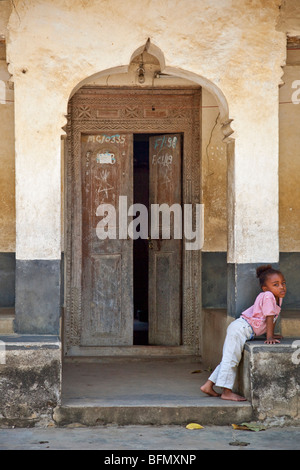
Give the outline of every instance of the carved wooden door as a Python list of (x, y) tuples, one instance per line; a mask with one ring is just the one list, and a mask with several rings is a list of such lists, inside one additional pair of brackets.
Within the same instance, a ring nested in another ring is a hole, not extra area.
[[(149, 171), (150, 175), (149, 188), (149, 199), (151, 210), (151, 240), (149, 240), (149, 343), (156, 345), (169, 345), (173, 346), (181, 344), (181, 308), (182, 234), (182, 217), (181, 204), (182, 200), (181, 181), (181, 134), (167, 134), (150, 137), (149, 162)], [(162, 210), (161, 216), (158, 211), (154, 217), (154, 205), (159, 205)], [(157, 230), (155, 235), (154, 226)]]
[[(167, 137), (179, 130), (184, 137), (182, 165), (177, 167), (178, 172), (182, 171), (182, 204), (200, 203), (200, 169), (201, 89), (128, 88), (87, 86), (80, 89), (71, 98), (68, 109), (67, 142), (66, 154), (65, 265), (64, 354), (68, 356), (99, 356), (112, 354), (127, 355), (129, 350), (122, 345), (129, 345), (131, 354), (140, 354), (140, 348), (131, 347), (133, 326), (132, 311), (132, 239), (100, 240), (97, 236), (96, 227), (103, 217), (95, 213), (101, 202), (115, 204), (119, 195), (128, 195), (128, 208), (132, 203), (132, 172), (131, 135), (139, 133), (156, 135), (163, 134)], [(180, 344), (179, 351), (195, 353), (200, 352), (201, 336), (201, 297), (200, 293), (201, 267), (201, 253), (196, 250), (183, 250), (179, 239), (167, 240), (150, 240), (150, 271), (150, 299), (154, 299), (150, 307), (150, 341), (154, 344)], [(181, 200), (177, 192), (176, 198), (167, 191), (162, 198), (162, 183), (169, 175), (164, 172), (164, 164), (150, 164), (150, 180), (154, 202), (169, 203)], [(108, 138), (114, 136), (125, 136), (125, 142)], [(156, 155), (154, 147), (155, 138), (152, 142), (151, 158)], [(172, 152), (172, 163), (179, 145)], [(131, 158), (123, 158), (123, 152)], [(181, 288), (180, 267), (182, 274), (182, 284)], [(98, 199), (93, 199), (92, 191)]]
[(92, 135), (82, 134), (81, 140), (82, 208), (82, 299), (81, 346), (117, 346), (132, 345), (133, 339), (133, 290), (132, 283), (133, 255), (133, 241), (126, 236), (119, 236), (119, 196), (127, 196), (127, 204), (132, 205), (132, 134), (104, 133)]

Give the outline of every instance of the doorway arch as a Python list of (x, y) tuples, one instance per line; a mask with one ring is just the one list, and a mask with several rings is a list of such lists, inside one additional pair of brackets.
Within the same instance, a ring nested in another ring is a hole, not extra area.
[(69, 97), (69, 101), (75, 93), (82, 87), (101, 77), (105, 77), (113, 75), (123, 74), (127, 74), (131, 64), (144, 53), (146, 53), (154, 57), (159, 65), (159, 70), (161, 74), (169, 75), (176, 78), (187, 80), (208, 90), (214, 97), (219, 107), (220, 113), (220, 118), (223, 128), (224, 138), (227, 139), (233, 132), (230, 125), (233, 120), (229, 118), (229, 108), (227, 100), (222, 90), (211, 80), (199, 74), (180, 68), (167, 65), (162, 50), (148, 39), (145, 45), (139, 47), (131, 54), (128, 64), (113, 67), (103, 70), (81, 80), (72, 90)]
[[(80, 332), (82, 327), (83, 307), (81, 266), (82, 260), (82, 242), (81, 238), (82, 222), (82, 200), (74, 195), (80, 191), (80, 185), (74, 190), (77, 182), (81, 180), (80, 172), (81, 162), (81, 134), (96, 134), (100, 131), (144, 134), (182, 133), (186, 147), (184, 151), (184, 196), (183, 203), (201, 202), (200, 187), (200, 156), (199, 105), (194, 105), (199, 97), (199, 88), (204, 86), (212, 92), (220, 106), (220, 114), (227, 136), (231, 133), (226, 100), (219, 89), (203, 78), (188, 72), (165, 66), (164, 59), (158, 48), (150, 44), (147, 52), (142, 48), (137, 49), (132, 56), (128, 66), (113, 68), (96, 74), (81, 82), (72, 92), (69, 105), (67, 164), (66, 168), (67, 182), (67, 218), (65, 259), (66, 267), (66, 311), (64, 319), (65, 327), (65, 353), (71, 355), (99, 355), (129, 354), (123, 345), (110, 347), (109, 343), (103, 343), (100, 349), (89, 344), (85, 349), (81, 346)], [(182, 340), (180, 344), (173, 347), (171, 353), (190, 354), (199, 354), (201, 347), (201, 307), (199, 286), (201, 277), (200, 272), (200, 257), (198, 252), (185, 253), (182, 267), (183, 273), (182, 303), (184, 310), (182, 317)], [(142, 86), (136, 85), (118, 87), (110, 84), (112, 77), (136, 73), (136, 69), (141, 65), (142, 60), (146, 76), (150, 67), (165, 78), (170, 77), (180, 81), (181, 86), (165, 87), (158, 86), (152, 82)], [(166, 113), (164, 121), (159, 115), (165, 111), (153, 105), (153, 99), (160, 101), (164, 95), (171, 93), (175, 99), (171, 104), (172, 113)], [(190, 109), (194, 108), (193, 123), (187, 118), (185, 109), (188, 98), (190, 102)], [(137, 102), (143, 103), (143, 110), (136, 106)], [(134, 353), (134, 347), (131, 347), (130, 355)], [(104, 78), (106, 86), (100, 84)], [(141, 347), (135, 351), (141, 354)], [(154, 59), (148, 63), (149, 57)], [(160, 354), (157, 348), (155, 354)], [(127, 94), (126, 100), (123, 93)]]

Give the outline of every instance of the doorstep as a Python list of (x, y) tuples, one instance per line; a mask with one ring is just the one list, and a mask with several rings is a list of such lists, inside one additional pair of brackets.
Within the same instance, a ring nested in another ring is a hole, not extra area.
[(224, 425), (252, 420), (252, 408), (249, 402), (227, 402), (218, 398), (208, 397), (200, 391), (200, 387), (210, 374), (201, 363), (194, 360), (181, 362), (173, 359), (158, 358), (131, 360), (115, 360), (100, 362), (90, 362), (64, 363), (63, 371), (62, 403), (54, 411), (54, 420), (57, 425), (64, 426), (76, 423), (82, 425), (90, 426), (110, 424), (127, 425), (160, 425), (183, 424), (191, 422), (197, 422), (204, 425), (213, 424)]

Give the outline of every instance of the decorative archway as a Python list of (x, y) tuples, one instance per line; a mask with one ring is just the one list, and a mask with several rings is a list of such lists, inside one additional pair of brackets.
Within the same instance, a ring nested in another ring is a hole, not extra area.
[(233, 120), (229, 118), (229, 108), (227, 100), (221, 89), (214, 83), (205, 77), (190, 71), (179, 68), (166, 65), (164, 54), (159, 47), (154, 44), (148, 39), (145, 45), (139, 47), (131, 54), (128, 65), (122, 65), (103, 70), (85, 78), (76, 85), (70, 93), (69, 99), (82, 87), (94, 80), (101, 77), (117, 74), (124, 74), (128, 73), (129, 67), (134, 60), (145, 52), (155, 57), (160, 65), (160, 73), (188, 80), (208, 90), (214, 97), (219, 107), (220, 113), (220, 120), (225, 141), (229, 142), (229, 138), (233, 132), (230, 125)]
[[(213, 84), (201, 76), (176, 68), (166, 67), (163, 55), (157, 47), (148, 42), (147, 52), (144, 45), (132, 54), (129, 65), (112, 68), (98, 73), (84, 80), (71, 93), (67, 128), (68, 140), (67, 165), (66, 169), (67, 181), (67, 199), (69, 206), (66, 211), (67, 217), (66, 247), (65, 251), (66, 275), (65, 351), (72, 355), (78, 355), (80, 347), (80, 333), (82, 313), (82, 299), (80, 265), (82, 259), (81, 244), (81, 199), (76, 199), (75, 208), (70, 208), (76, 192), (80, 191), (80, 185), (76, 186), (81, 179), (80, 172), (81, 146), (80, 133), (96, 133), (100, 129), (107, 132), (143, 132), (147, 133), (183, 132), (187, 141), (185, 159), (184, 203), (192, 201), (201, 203), (199, 170), (200, 164), (199, 123), (194, 112), (193, 124), (184, 111), (176, 112), (163, 120), (151, 116), (150, 120), (140, 118), (146, 116), (137, 106), (134, 113), (128, 114), (128, 110), (138, 96), (143, 96), (144, 102), (150, 104), (149, 98), (155, 93), (155, 86), (152, 86), (147, 99), (147, 89), (142, 87), (127, 87), (127, 93), (131, 94), (130, 99), (116, 98), (121, 90), (104, 87), (98, 93), (88, 84), (102, 77), (128, 73), (130, 66), (146, 52), (155, 58), (159, 66), (159, 72), (165, 75), (187, 80), (195, 85), (208, 89), (214, 96), (219, 106), (222, 128), (227, 143), (232, 132), (229, 119), (227, 102), (222, 92)], [(199, 253), (191, 252), (184, 257), (183, 301), (186, 307), (183, 317), (183, 340), (181, 352), (188, 354), (199, 354), (201, 341), (201, 319), (199, 313), (201, 309), (200, 292), (200, 260)], [(107, 111), (110, 106), (121, 111), (115, 114), (116, 119), (112, 119), (112, 108), (108, 113), (97, 110), (97, 123), (95, 119), (95, 108), (99, 107), (99, 97)], [(110, 347), (102, 349), (102, 353), (109, 355), (113, 353), (120, 354), (121, 350), (116, 348), (114, 353)], [(174, 88), (173, 92), (178, 99), (183, 94)], [(83, 99), (88, 99), (90, 106), (86, 107)]]

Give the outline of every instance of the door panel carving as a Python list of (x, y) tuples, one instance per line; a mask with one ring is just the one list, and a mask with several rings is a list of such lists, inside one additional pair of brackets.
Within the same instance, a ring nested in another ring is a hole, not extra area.
[[(81, 134), (82, 222), (82, 310), (84, 314), (82, 318), (80, 340), (81, 346), (132, 345), (133, 337), (132, 325), (133, 321), (133, 288), (132, 284), (133, 244), (131, 239), (119, 240), (118, 231), (119, 209), (119, 196), (126, 194), (129, 203), (132, 204), (132, 134), (106, 134)], [(110, 221), (109, 226), (114, 232), (114, 238), (101, 239), (97, 233), (98, 224), (106, 225), (98, 211), (99, 205), (109, 204), (114, 210), (114, 219)]]

